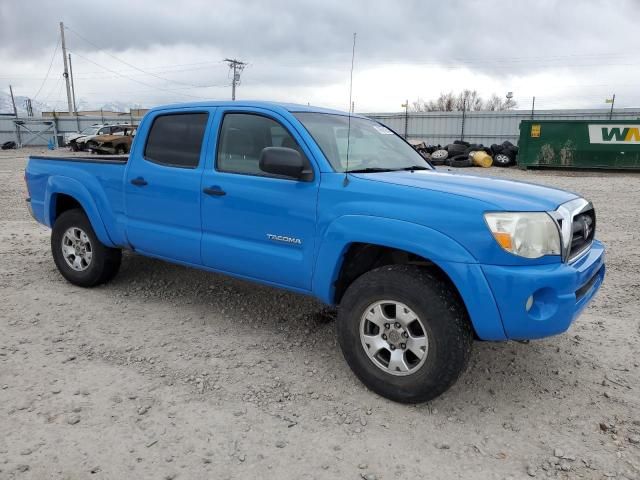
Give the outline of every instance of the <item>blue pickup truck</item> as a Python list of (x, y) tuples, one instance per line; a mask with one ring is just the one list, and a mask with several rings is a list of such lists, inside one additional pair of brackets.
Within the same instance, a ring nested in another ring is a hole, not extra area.
[(306, 106), (260, 102), (208, 102), (165, 106), (153, 109), (142, 120), (128, 157), (30, 157), (25, 172), (30, 210), (36, 220), (52, 228), (51, 245), (53, 259), (62, 276), (75, 285), (90, 287), (109, 281), (119, 270), (122, 249), (188, 266), (218, 272), (312, 296), (338, 308), (337, 338), (347, 363), (366, 386), (381, 395), (400, 402), (426, 402), (448, 389), (466, 368), (474, 339), (493, 341), (535, 339), (564, 332), (594, 296), (605, 278), (604, 247), (595, 237), (596, 217), (592, 203), (574, 194), (538, 185), (436, 170), (404, 140), (382, 124), (357, 115)]

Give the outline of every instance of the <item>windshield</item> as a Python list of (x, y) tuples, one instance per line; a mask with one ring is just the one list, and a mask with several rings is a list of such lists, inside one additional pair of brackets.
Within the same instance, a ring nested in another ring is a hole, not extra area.
[(99, 128), (100, 127), (88, 127), (83, 130), (80, 133), (84, 135), (94, 135), (98, 132)]
[[(400, 137), (387, 128), (374, 121), (358, 117), (351, 117), (349, 141), (348, 171), (383, 171), (409, 169), (413, 167), (420, 169), (431, 169), (428, 163), (409, 145)], [(294, 114), (315, 140), (334, 169), (339, 172), (345, 172), (347, 168), (347, 144), (349, 117), (342, 115), (307, 112), (299, 112)]]

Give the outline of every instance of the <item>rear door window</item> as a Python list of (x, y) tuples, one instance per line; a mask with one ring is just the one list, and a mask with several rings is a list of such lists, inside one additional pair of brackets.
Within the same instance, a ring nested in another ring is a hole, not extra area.
[(144, 152), (144, 158), (152, 162), (168, 166), (187, 168), (196, 168), (199, 163), (202, 144), (208, 117), (208, 113), (182, 113), (162, 115), (155, 118), (149, 132)]

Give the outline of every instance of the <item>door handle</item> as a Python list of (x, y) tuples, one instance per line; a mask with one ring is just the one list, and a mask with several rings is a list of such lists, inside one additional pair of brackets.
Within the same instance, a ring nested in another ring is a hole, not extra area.
[(219, 187), (217, 186), (213, 186), (211, 187), (207, 187), (203, 189), (203, 192), (208, 195), (218, 196), (222, 196), (226, 195), (226, 192)]
[(145, 179), (141, 177), (138, 177), (131, 180), (131, 184), (138, 186), (144, 186), (148, 184), (148, 183)]

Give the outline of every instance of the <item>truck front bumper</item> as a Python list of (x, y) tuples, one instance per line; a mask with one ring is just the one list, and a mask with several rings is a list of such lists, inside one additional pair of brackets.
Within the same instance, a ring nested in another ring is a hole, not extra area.
[(504, 330), (507, 338), (517, 340), (541, 338), (565, 332), (595, 295), (602, 283), (605, 276), (604, 247), (597, 239), (586, 254), (572, 263), (563, 263), (533, 266), (509, 266), (481, 265), (482, 271), (492, 292), (501, 317)]

